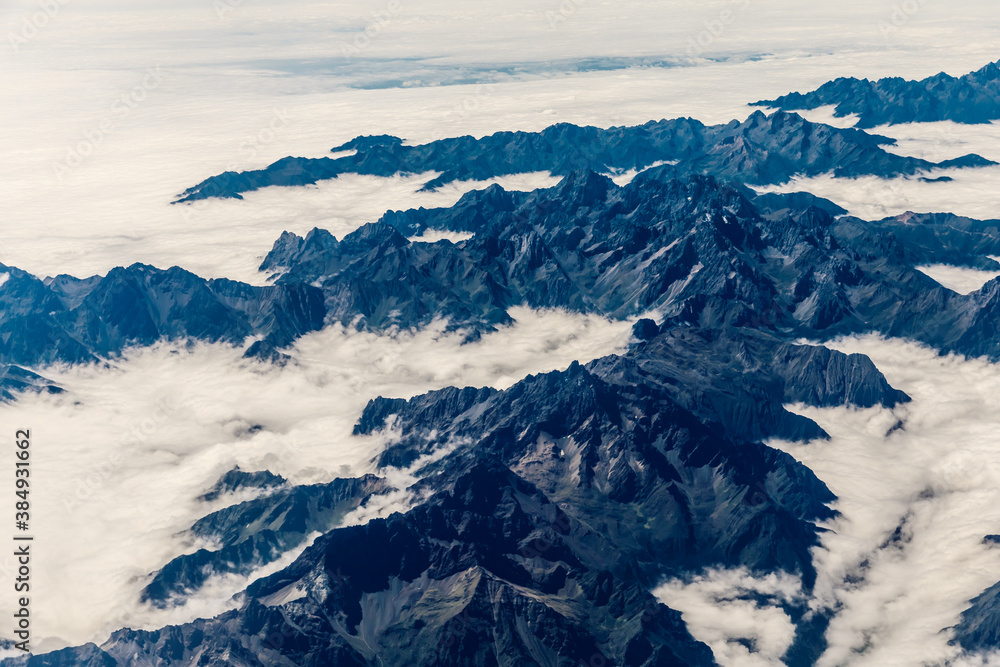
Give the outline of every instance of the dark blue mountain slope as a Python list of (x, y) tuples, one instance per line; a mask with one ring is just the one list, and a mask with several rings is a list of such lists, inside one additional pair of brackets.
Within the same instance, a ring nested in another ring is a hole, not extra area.
[(337, 524), (351, 511), (366, 503), (372, 496), (388, 490), (384, 480), (371, 475), (358, 479), (337, 479), (330, 483), (273, 490), (262, 497), (237, 504), (203, 517), (191, 529), (192, 536), (218, 542), (218, 549), (203, 548), (193, 553), (175, 558), (158, 571), (143, 591), (141, 599), (160, 607), (183, 601), (185, 597), (200, 588), (210, 577), (228, 574), (249, 574), (256, 568), (271, 563), (284, 554), (302, 545), (311, 533), (327, 531)]
[[(656, 310), (674, 322), (712, 328), (727, 325), (767, 330), (786, 339), (807, 337), (821, 340), (844, 334), (872, 332), (917, 339), (945, 351), (1000, 359), (1000, 332), (989, 324), (996, 321), (1000, 286), (995, 280), (973, 295), (957, 295), (915, 269), (930, 262), (987, 268), (999, 266), (988, 255), (1000, 253), (997, 223), (975, 221), (951, 215), (909, 215), (872, 222), (838, 214), (836, 206), (808, 195), (763, 195), (707, 177), (674, 178), (669, 168), (655, 168), (621, 188), (594, 172), (573, 173), (555, 187), (530, 193), (508, 192), (497, 186), (467, 194), (453, 208), (391, 212), (340, 241), (318, 228), (304, 238), (285, 233), (260, 267), (277, 275), (276, 285), (317, 285), (324, 293), (329, 319), (375, 329), (420, 326), (442, 315), (455, 325), (481, 330), (506, 322), (511, 306), (556, 307), (622, 318)], [(429, 229), (474, 233), (464, 242), (409, 243), (406, 237)]]
[(270, 186), (304, 186), (349, 173), (383, 176), (440, 172), (424, 186), (429, 190), (457, 180), (482, 180), (510, 174), (544, 171), (561, 177), (580, 170), (598, 171), (643, 169), (660, 162), (673, 162), (672, 171), (679, 176), (702, 174), (753, 184), (780, 184), (797, 175), (812, 176), (829, 172), (842, 177), (912, 175), (937, 168), (982, 166), (993, 163), (975, 155), (940, 163), (896, 155), (882, 149), (894, 139), (808, 122), (796, 114), (780, 112), (767, 116), (757, 111), (747, 119), (709, 127), (692, 118), (652, 121), (640, 126), (603, 129), (560, 124), (538, 132), (501, 132), (479, 139), (467, 135), (410, 147), (397, 137), (360, 137), (334, 148), (332, 152), (357, 151), (352, 155), (334, 158), (284, 158), (262, 170), (222, 173), (186, 190), (177, 203), (214, 197), (241, 198), (241, 194)]
[(117, 355), (129, 346), (149, 345), (163, 339), (191, 339), (240, 344), (253, 335), (276, 347), (286, 346), (303, 334), (323, 327), (325, 311), (320, 291), (307, 285), (255, 287), (228, 280), (206, 280), (177, 267), (164, 270), (140, 264), (111, 270), (106, 276), (80, 280), (66, 275), (44, 281), (13, 267), (0, 267), (11, 276), (0, 287), (0, 362), (36, 366), (57, 362), (89, 362)]
[(61, 393), (63, 389), (37, 374), (17, 366), (0, 364), (0, 402), (13, 402), (20, 393), (33, 392)]
[(960, 77), (954, 77), (943, 72), (919, 81), (893, 77), (871, 81), (867, 79), (839, 78), (828, 82), (808, 93), (791, 93), (775, 99), (756, 102), (753, 106), (763, 106), (789, 111), (815, 109), (822, 106), (835, 105), (835, 116), (842, 117), (854, 114), (858, 116), (857, 128), (871, 128), (882, 125), (917, 122), (950, 121), (969, 124), (981, 124), (1000, 119), (1000, 62), (988, 64), (979, 70)]

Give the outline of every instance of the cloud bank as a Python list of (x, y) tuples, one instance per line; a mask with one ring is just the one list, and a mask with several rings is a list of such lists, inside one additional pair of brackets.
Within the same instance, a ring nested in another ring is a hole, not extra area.
[[(944, 177), (951, 180), (927, 183), (918, 177), (902, 177), (891, 179), (872, 177), (848, 179), (824, 175), (812, 178), (796, 178), (782, 186), (770, 186), (761, 190), (769, 192), (792, 192), (805, 190), (834, 201), (856, 216), (873, 220), (908, 212), (950, 212), (978, 219), (996, 219), (1000, 214), (1000, 166), (977, 169), (953, 169), (937, 170), (924, 176), (933, 179)], [(897, 138), (897, 145), (885, 147), (891, 152), (936, 161), (953, 159), (972, 152), (995, 161), (1000, 161), (1000, 122), (981, 125), (961, 125), (950, 122), (940, 122), (877, 127), (870, 132)], [(812, 117), (815, 111), (805, 115)]]
[[(35, 638), (44, 649), (105, 639), (117, 627), (156, 627), (218, 612), (248, 582), (238, 578), (216, 581), (188, 605), (164, 615), (136, 604), (148, 575), (175, 556), (198, 548), (184, 533), (194, 521), (225, 502), (207, 505), (196, 499), (236, 464), (248, 471), (267, 469), (298, 485), (369, 473), (384, 443), (379, 437), (353, 437), (350, 432), (368, 400), (380, 395), (406, 398), (446, 385), (508, 387), (528, 374), (558, 369), (623, 349), (631, 335), (630, 323), (549, 311), (513, 310), (516, 323), (465, 345), (461, 333), (445, 333), (443, 322), (420, 331), (381, 335), (348, 331), (338, 325), (302, 338), (290, 351), (294, 361), (283, 368), (242, 358), (242, 350), (222, 345), (161, 345), (132, 351), (107, 366), (52, 367), (43, 372), (68, 390), (57, 396), (25, 395), (16, 404), (0, 406), (0, 419), (32, 428), (34, 485), (32, 490), (37, 552), (33, 563), (39, 573), (33, 593)], [(0, 558), (0, 586), (11, 583), (12, 560)], [(351, 519), (356, 521), (399, 508), (390, 502)], [(0, 599), (0, 614), (7, 614), (11, 598)]]
[(795, 405), (794, 411), (817, 421), (833, 438), (804, 444), (771, 442), (811, 468), (840, 499), (834, 505), (842, 516), (831, 522), (814, 554), (818, 577), (812, 606), (836, 612), (826, 635), (830, 645), (818, 664), (822, 667), (838, 665), (942, 664), (959, 658), (959, 648), (949, 645), (950, 631), (971, 599), (1000, 579), (1000, 554), (984, 544), (983, 537), (1000, 529), (1000, 452), (995, 440), (1000, 428), (1000, 365), (952, 356), (941, 357), (933, 350), (910, 342), (866, 337), (841, 340), (831, 346), (844, 352), (868, 354), (894, 387), (907, 392), (914, 400), (893, 410), (819, 409)]
[(1000, 272), (985, 271), (946, 265), (917, 266), (917, 269), (930, 277), (941, 285), (960, 294), (969, 294), (979, 290), (989, 281), (1000, 276)]
[(679, 611), (693, 636), (711, 648), (718, 663), (724, 667), (775, 667), (785, 664), (780, 660), (794, 641), (795, 625), (780, 605), (799, 602), (803, 599), (799, 577), (779, 572), (756, 578), (744, 568), (732, 569), (714, 569), (689, 579), (668, 581), (656, 588), (653, 593), (663, 603)]

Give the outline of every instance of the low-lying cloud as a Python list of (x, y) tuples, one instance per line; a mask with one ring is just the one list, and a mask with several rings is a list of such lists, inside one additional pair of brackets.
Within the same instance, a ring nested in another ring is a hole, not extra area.
[(89, 181), (106, 177), (101, 171), (80, 175), (80, 202), (83, 210), (101, 205), (106, 214), (94, 224), (68, 225), (64, 219), (52, 217), (6, 230), (2, 260), (42, 276), (66, 273), (80, 277), (106, 273), (111, 267), (140, 262), (163, 268), (179, 266), (207, 278), (223, 278), (264, 285), (267, 277), (256, 269), (283, 230), (303, 235), (315, 227), (325, 228), (340, 239), (364, 224), (378, 219), (388, 209), (451, 207), (464, 193), (496, 183), (509, 190), (531, 190), (554, 185), (560, 180), (546, 173), (529, 173), (478, 181), (457, 181), (432, 192), (420, 192), (424, 184), (439, 174), (431, 173), (382, 177), (348, 174), (307, 187), (271, 187), (245, 194), (243, 200), (215, 199), (175, 205), (169, 203), (177, 193), (159, 186), (159, 192), (131, 201), (117, 201), (110, 196), (101, 204), (93, 200), (101, 195), (101, 184)]
[(693, 636), (709, 645), (723, 667), (778, 665), (795, 637), (794, 624), (778, 604), (806, 605), (811, 612), (833, 615), (825, 636), (829, 646), (816, 664), (820, 667), (906, 665), (985, 667), (1000, 665), (1000, 654), (966, 655), (953, 643), (953, 629), (972, 599), (1000, 580), (1000, 552), (982, 539), (1000, 531), (1000, 366), (983, 360), (939, 355), (935, 350), (910, 342), (867, 336), (842, 339), (828, 345), (843, 352), (868, 354), (892, 385), (908, 393), (913, 400), (894, 409), (818, 408), (796, 405), (788, 408), (819, 423), (832, 439), (806, 443), (768, 442), (806, 464), (837, 496), (838, 517), (826, 523), (812, 557), (819, 577), (810, 597), (803, 594), (799, 578), (781, 572), (757, 577), (743, 569), (712, 569), (697, 576), (665, 582), (654, 591), (660, 601), (680, 611)]
[[(865, 219), (874, 220), (909, 212), (949, 212), (978, 219), (996, 219), (1000, 214), (1000, 166), (980, 168), (935, 170), (923, 176), (930, 179), (944, 177), (952, 180), (927, 182), (917, 176), (886, 179), (870, 176), (855, 178), (837, 178), (829, 174), (806, 178), (794, 178), (787, 184), (762, 188), (766, 192), (792, 192), (804, 190), (836, 202), (854, 215)], [(870, 132), (894, 137), (898, 144), (885, 147), (890, 152), (937, 162), (957, 158), (972, 152), (1000, 163), (1000, 122), (978, 125), (963, 125), (947, 121), (932, 123), (913, 123), (873, 128)], [(829, 120), (829, 111), (818, 110), (802, 114), (818, 120)]]
[[(68, 390), (62, 395), (23, 395), (16, 404), (0, 406), (3, 422), (33, 430), (33, 530), (36, 536), (35, 570), (39, 573), (32, 590), (34, 637), (40, 650), (104, 639), (117, 627), (155, 627), (217, 612), (247, 581), (239, 578), (214, 581), (188, 605), (165, 613), (138, 606), (138, 595), (149, 574), (174, 557), (198, 547), (182, 534), (194, 521), (216, 507), (196, 500), (224, 473), (237, 465), (248, 471), (268, 469), (299, 485), (373, 472), (372, 460), (385, 444), (380, 437), (355, 437), (350, 434), (367, 401), (377, 396), (407, 397), (448, 385), (507, 387), (528, 374), (553, 370), (622, 350), (630, 338), (630, 323), (561, 312), (514, 309), (515, 324), (464, 345), (462, 332), (448, 333), (440, 322), (422, 330), (385, 335), (350, 331), (338, 325), (304, 337), (289, 351), (294, 361), (284, 367), (242, 358), (242, 350), (218, 344), (164, 344), (130, 351), (111, 364), (38, 369)], [(405, 498), (399, 496), (351, 519), (357, 521), (394, 511)], [(11, 581), (13, 561), (0, 558), (0, 587)], [(11, 596), (0, 599), (0, 614), (8, 614)]]
[(1000, 271), (986, 271), (947, 265), (930, 265), (915, 267), (920, 271), (930, 277), (941, 285), (959, 294), (968, 294), (980, 290), (986, 283), (1000, 275)]
[(810, 467), (839, 498), (834, 506), (842, 515), (829, 523), (813, 556), (818, 575), (812, 607), (835, 612), (826, 636), (830, 646), (817, 664), (824, 667), (848, 664), (857, 666), (939, 664), (958, 659), (960, 650), (949, 643), (952, 628), (973, 597), (1000, 580), (1000, 553), (984, 544), (984, 535), (1000, 532), (1000, 385), (1000, 365), (939, 353), (914, 343), (869, 336), (842, 340), (830, 345), (844, 352), (868, 354), (892, 385), (908, 393), (914, 400), (895, 409), (820, 409), (794, 405), (794, 411), (815, 420), (832, 436), (830, 440), (803, 444), (770, 442)]
[(655, 589), (654, 594), (661, 602), (682, 613), (682, 617), (692, 635), (710, 647), (718, 663), (724, 667), (776, 667), (784, 664), (781, 659), (794, 641), (796, 628), (780, 604), (793, 604), (802, 600), (801, 582), (799, 577), (780, 572), (755, 577), (744, 568), (730, 569), (712, 569), (692, 578), (669, 580)]

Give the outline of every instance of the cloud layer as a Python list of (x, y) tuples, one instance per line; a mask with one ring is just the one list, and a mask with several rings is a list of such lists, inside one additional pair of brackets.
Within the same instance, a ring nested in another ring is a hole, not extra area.
[[(415, 196), (419, 179), (384, 182), (356, 178), (298, 193), (258, 194), (251, 199), (192, 210), (167, 205), (175, 195), (204, 178), (226, 170), (258, 168), (287, 155), (315, 157), (358, 134), (394, 133), (414, 141), (508, 129), (538, 130), (559, 121), (608, 126), (690, 114), (709, 124), (748, 116), (746, 102), (814, 86), (840, 74), (926, 76), (941, 67), (960, 74), (993, 59), (992, 38), (999, 20), (989, 4), (967, 0), (944, 7), (929, 3), (885, 35), (879, 24), (892, 20), (893, 6), (854, 0), (836, 6), (804, 5), (792, 12), (778, 0), (737, 0), (604, 3), (587, 0), (470, 5), (459, 11), (443, 0), (415, 5), (404, 2), (331, 3), (218, 0), (71, 3), (54, 0), (60, 9), (41, 21), (35, 1), (4, 3), (0, 35), (22, 34), (27, 23), (43, 22), (19, 48), (0, 48), (0, 82), (8, 96), (0, 112), (0, 139), (4, 146), (0, 261), (43, 275), (89, 275), (138, 261), (164, 266), (177, 264), (203, 275), (259, 280), (253, 264), (282, 230), (303, 231), (315, 225), (345, 229), (374, 218), (387, 208), (449, 204), (460, 192)], [(969, 189), (994, 183), (986, 180), (928, 206), (969, 198)], [(880, 183), (861, 200), (894, 198)], [(344, 52), (361, 34), (370, 41), (358, 54)], [(411, 68), (393, 84), (385, 75)], [(543, 181), (527, 179), (519, 187), (536, 186)]]
[(938, 354), (931, 349), (903, 341), (867, 337), (842, 340), (832, 346), (844, 352), (868, 354), (892, 385), (908, 393), (914, 401), (893, 410), (819, 409), (797, 406), (795, 411), (817, 421), (833, 439), (805, 444), (771, 443), (796, 457), (815, 472), (839, 498), (834, 507), (843, 515), (830, 524), (814, 557), (819, 575), (812, 605), (836, 612), (826, 636), (830, 646), (818, 665), (889, 665), (941, 664), (958, 657), (958, 649), (949, 645), (950, 631), (971, 599), (1000, 579), (1000, 552), (983, 544), (983, 536), (1000, 531), (1000, 453), (995, 440), (1000, 427), (1000, 365)]
[(943, 286), (960, 294), (969, 294), (979, 290), (989, 281), (1000, 276), (1000, 272), (990, 271), (985, 271), (946, 265), (930, 265), (917, 267), (917, 269), (930, 277)]
[(679, 611), (693, 636), (711, 648), (718, 663), (724, 667), (776, 667), (784, 664), (781, 659), (793, 642), (795, 635), (795, 625), (780, 605), (802, 602), (801, 581), (796, 577), (782, 572), (756, 577), (743, 568), (735, 569), (714, 569), (686, 580), (669, 580), (655, 589), (654, 593), (661, 602)]
[[(306, 336), (290, 352), (295, 362), (282, 368), (241, 358), (241, 350), (222, 345), (162, 345), (134, 351), (108, 366), (45, 368), (46, 375), (68, 389), (62, 396), (24, 396), (17, 404), (0, 406), (0, 418), (33, 429), (33, 528), (37, 536), (35, 597), (35, 636), (48, 650), (64, 643), (100, 642), (118, 626), (153, 627), (221, 611), (229, 596), (242, 589), (245, 578), (216, 582), (185, 608), (166, 616), (135, 605), (146, 576), (175, 556), (199, 547), (181, 533), (223, 501), (209, 506), (195, 499), (235, 464), (248, 471), (268, 469), (299, 485), (367, 473), (384, 443), (375, 437), (353, 437), (350, 431), (368, 400), (377, 396), (408, 397), (447, 385), (508, 387), (527, 374), (557, 369), (621, 350), (630, 337), (630, 323), (567, 314), (515, 309), (516, 324), (465, 345), (460, 333), (444, 333), (443, 325), (392, 335), (350, 332), (338, 326)], [(12, 562), (0, 559), (0, 580), (10, 583)], [(380, 506), (382, 514), (397, 509), (392, 504)]]
[[(950, 212), (978, 219), (997, 219), (1000, 214), (1000, 166), (977, 169), (946, 169), (927, 174), (927, 178), (947, 177), (949, 181), (927, 183), (918, 177), (902, 177), (891, 179), (864, 177), (853, 179), (836, 178), (831, 175), (808, 178), (797, 178), (784, 185), (761, 189), (770, 192), (792, 192), (805, 190), (834, 201), (856, 216), (873, 220), (908, 212)], [(964, 126), (949, 122), (908, 124), (874, 128), (871, 132), (896, 138), (897, 144), (886, 148), (892, 152), (935, 161), (942, 161), (973, 153), (1000, 162), (1000, 123)], [(825, 120), (823, 109), (803, 115), (816, 120)]]

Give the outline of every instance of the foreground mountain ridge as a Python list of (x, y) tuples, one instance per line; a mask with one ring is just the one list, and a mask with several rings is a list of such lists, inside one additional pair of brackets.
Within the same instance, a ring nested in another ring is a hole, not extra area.
[[(813, 438), (821, 429), (782, 410), (784, 400), (802, 400), (816, 404), (892, 405), (909, 399), (891, 388), (869, 360), (809, 346), (786, 346), (771, 337), (733, 330), (721, 338), (707, 331), (651, 328), (646, 320), (636, 331), (646, 336), (628, 354), (528, 378), (507, 390), (447, 389), (406, 401), (372, 400), (357, 426), (358, 434), (385, 428), (390, 418), (404, 435), (384, 456), (379, 468), (443, 447), (448, 454), (423, 469), (412, 494), (426, 499), (407, 512), (326, 533), (287, 568), (248, 587), (239, 609), (217, 618), (151, 632), (118, 631), (103, 646), (71, 649), (32, 659), (27, 664), (126, 664), (335, 665), (406, 664), (424, 665), (533, 664), (712, 665), (712, 653), (688, 634), (678, 614), (654, 600), (649, 592), (661, 577), (699, 571), (710, 565), (746, 566), (757, 572), (798, 572), (807, 591), (814, 575), (809, 550), (817, 541), (816, 521), (833, 515), (825, 504), (834, 499), (824, 485), (788, 455), (739, 437), (746, 428), (738, 419), (750, 411), (760, 433)], [(728, 354), (743, 354), (745, 367), (724, 394), (714, 385), (697, 389), (682, 381), (692, 347), (707, 349), (707, 367), (725, 369)], [(281, 512), (289, 493), (280, 491), (199, 523), (225, 531), (269, 533), (240, 518), (262, 503)], [(807, 664), (822, 646), (821, 629), (804, 602), (790, 611), (802, 624), (788, 664)], [(179, 590), (197, 587), (204, 570), (169, 566), (153, 580)], [(768, 391), (777, 382), (785, 385), (776, 395)], [(378, 489), (376, 480), (368, 479), (364, 489)]]

